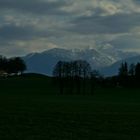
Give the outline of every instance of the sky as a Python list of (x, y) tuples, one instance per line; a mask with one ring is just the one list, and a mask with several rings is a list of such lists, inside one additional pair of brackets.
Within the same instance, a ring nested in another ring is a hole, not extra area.
[(77, 48), (81, 49), (86, 48), (111, 47), (127, 51), (140, 51), (140, 0), (0, 0), (0, 54), (7, 56), (24, 55), (33, 52), (41, 52), (53, 48), (65, 48), (69, 49), (73, 48)]

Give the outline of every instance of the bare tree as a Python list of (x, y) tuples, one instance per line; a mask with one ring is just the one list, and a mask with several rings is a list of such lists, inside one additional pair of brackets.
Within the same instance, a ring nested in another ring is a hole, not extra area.
[(91, 68), (89, 63), (84, 60), (74, 60), (76, 61), (67, 62), (63, 61), (59, 61), (55, 66), (53, 72), (53, 76), (57, 78), (58, 80), (59, 78), (60, 90), (62, 94), (64, 88), (64, 84), (65, 86), (69, 81), (70, 83), (66, 86), (68, 86), (71, 88), (71, 92), (74, 87), (75, 86), (77, 90), (77, 93), (81, 93), (81, 86), (82, 84), (81, 83), (83, 79), (83, 92), (85, 92), (86, 83), (86, 79), (90, 76)]

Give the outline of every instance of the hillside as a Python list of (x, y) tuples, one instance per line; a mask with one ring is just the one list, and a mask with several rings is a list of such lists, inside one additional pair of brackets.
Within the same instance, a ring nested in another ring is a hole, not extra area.
[(36, 94), (41, 93), (39, 94), (44, 93), (48, 93), (46, 92), (50, 89), (50, 92), (47, 92), (53, 94), (51, 93), (53, 93), (53, 88), (49, 89), (51, 88), (49, 87), (52, 87), (52, 78), (49, 77), (45, 75), (38, 74), (32, 73), (27, 73), (29, 74), (24, 74), (20, 76), (15, 76), (4, 78), (0, 78), (0, 89), (1, 93), (13, 93), (13, 91), (20, 94), (24, 93), (25, 94), (30, 94), (29, 92)]

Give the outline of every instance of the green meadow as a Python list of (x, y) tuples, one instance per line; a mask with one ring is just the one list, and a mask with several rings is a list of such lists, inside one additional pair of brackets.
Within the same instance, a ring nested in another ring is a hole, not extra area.
[(94, 94), (92, 95), (59, 95), (57, 89), (53, 83), (51, 78), (38, 75), (24, 75), (26, 76), (16, 77), (4, 78), (0, 80), (0, 140), (66, 140), (140, 140), (140, 89), (129, 89), (117, 88), (95, 89)]

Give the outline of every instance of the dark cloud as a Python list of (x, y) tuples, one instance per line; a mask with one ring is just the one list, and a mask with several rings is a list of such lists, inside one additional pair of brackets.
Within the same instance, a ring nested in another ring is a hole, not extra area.
[(83, 16), (72, 21), (73, 26), (68, 29), (67, 30), (75, 32), (82, 34), (92, 34), (96, 33), (107, 34), (124, 33), (128, 32), (135, 27), (140, 25), (140, 14), (136, 13), (132, 13), (134, 14), (118, 14), (107, 16), (98, 16), (94, 15), (89, 17)]
[(69, 3), (64, 0), (60, 1), (52, 2), (45, 0), (47, 1), (35, 0), (27, 0), (29, 1), (25, 0), (0, 0), (0, 9), (3, 10), (15, 10), (19, 12), (28, 12), (34, 14), (57, 14), (64, 13), (60, 11), (62, 10), (59, 10), (60, 7), (68, 4)]
[[(140, 28), (134, 28), (140, 26), (140, 19), (139, 8), (140, 0), (129, 0), (125, 3), (124, 1), (118, 0), (101, 0), (99, 3), (99, 0), (42, 0), (0, 0), (0, 52), (4, 52), (8, 54), (19, 54), (27, 52), (36, 50), (35, 45), (38, 50), (46, 49), (47, 43), (55, 44), (59, 46), (70, 47), (93, 46), (94, 42), (98, 45), (98, 42), (105, 42), (112, 44), (112, 45), (122, 49), (134, 47), (139, 49), (140, 39), (140, 35), (136, 38), (132, 36), (122, 36), (128, 33), (138, 32)], [(29, 46), (29, 41), (31, 43)]]
[(36, 33), (34, 29), (30, 27), (20, 27), (12, 25), (13, 26), (9, 25), (6, 25), (8, 26), (4, 26), (0, 28), (0, 40), (4, 41), (2, 42), (7, 42), (7, 43), (11, 41), (20, 40), (29, 40), (34, 38)]
[(30, 38), (34, 36), (32, 36), (34, 33), (34, 31), (32, 27), (26, 27), (28, 26), (23, 27), (19, 27), (14, 25), (7, 25), (0, 27), (0, 39), (5, 40), (14, 40), (25, 39), (23, 40), (28, 39), (32, 39)]
[(51, 32), (47, 31), (47, 30), (43, 32), (44, 31), (40, 31), (34, 28), (35, 27), (27, 26), (22, 26), (24, 27), (20, 26), (10, 25), (6, 25), (1, 27), (0, 28), (0, 41), (1, 39), (3, 43), (6, 42), (8, 42), (18, 40), (31, 40), (37, 38), (50, 36), (52, 35)]
[(134, 3), (139, 4), (140, 4), (140, 0), (133, 0)]
[(111, 44), (116, 47), (120, 49), (124, 49), (127, 50), (128, 49), (132, 50), (135, 49), (133, 50), (138, 49), (140, 48), (140, 35), (124, 35), (126, 36), (121, 36), (116, 39), (111, 41), (110, 44)]

